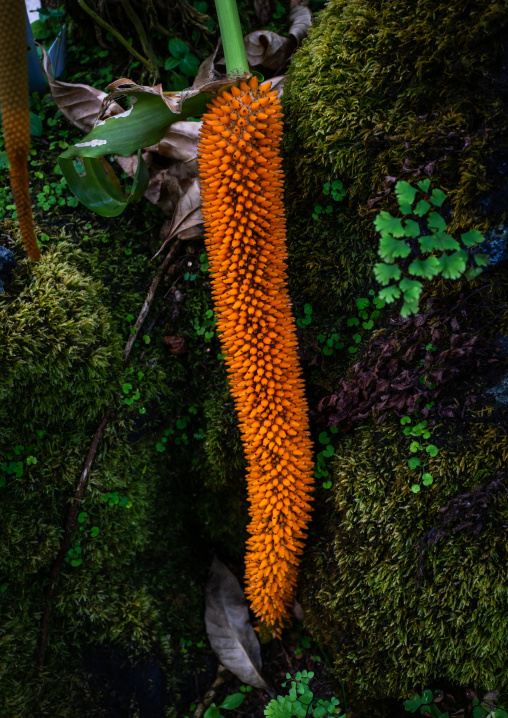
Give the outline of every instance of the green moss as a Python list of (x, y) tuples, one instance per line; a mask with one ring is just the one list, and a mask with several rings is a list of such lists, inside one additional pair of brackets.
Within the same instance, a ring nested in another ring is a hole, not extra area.
[[(360, 710), (367, 705), (371, 712), (379, 700), (404, 698), (436, 680), (466, 686), (507, 689), (504, 645), (508, 639), (506, 619), (506, 587), (501, 574), (508, 550), (505, 527), (508, 514), (508, 500), (502, 492), (490, 506), (481, 532), (475, 536), (470, 529), (451, 533), (424, 552), (424, 579), (417, 589), (418, 543), (440, 520), (438, 509), (450, 499), (492, 479), (508, 460), (508, 441), (502, 428), (473, 423), (466, 429), (450, 423), (432, 438), (442, 447), (428, 467), (436, 482), (416, 495), (409, 489), (416, 473), (408, 468), (408, 443), (396, 420), (377, 428), (368, 424), (340, 442), (333, 464), (334, 495), (326, 502), (320, 501), (313, 524), (314, 529), (302, 570), (307, 624), (322, 639), (334, 657), (334, 674), (345, 682), (351, 705)], [(385, 715), (381, 701), (377, 715)]]
[[(503, 87), (503, 47), (508, 19), (507, 6), (494, 0), (442, 3), (437, 0), (423, 0), (411, 9), (404, 0), (331, 0), (315, 21), (304, 44), (292, 61), (283, 97), (286, 120), (285, 143), (289, 238), (293, 294), (332, 305), (351, 300), (370, 281), (378, 242), (371, 222), (379, 209), (395, 209), (393, 193), (383, 196), (386, 176), (407, 179), (432, 173), (432, 184), (448, 193), (451, 206), (445, 204), (450, 230), (491, 227), (505, 216), (505, 202), (490, 202), (489, 193), (500, 186), (507, 149), (506, 119), (508, 107)], [(321, 187), (329, 179), (342, 179), (348, 196), (331, 217), (318, 221), (311, 219), (312, 205), (322, 200)], [(381, 196), (381, 200), (369, 208), (368, 201)]]
[[(49, 242), (38, 265), (29, 264), (17, 242), (18, 264), (0, 304), (0, 478), (2, 533), (0, 548), (0, 639), (7, 648), (2, 654), (1, 669), (6, 678), (0, 696), (0, 713), (10, 716), (37, 716), (100, 715), (101, 693), (91, 692), (85, 679), (84, 661), (102, 645), (130, 652), (132, 661), (147, 651), (160, 653), (164, 635), (175, 636), (160, 662), (174, 697), (167, 710), (179, 700), (184, 672), (173, 671), (180, 636), (203, 636), (201, 581), (206, 570), (207, 556), (189, 560), (196, 543), (190, 536), (194, 525), (183, 520), (193, 496), (179, 486), (181, 471), (188, 471), (188, 455), (172, 473), (166, 456), (156, 452), (156, 432), (184, 404), (184, 367), (173, 356), (166, 367), (164, 346), (160, 332), (150, 345), (136, 343), (128, 368), (122, 370), (122, 354), (130, 323), (125, 321), (126, 307), (137, 314), (151, 273), (130, 273), (131, 259), (121, 257), (126, 233), (119, 231), (104, 249), (105, 222), (101, 220), (82, 250), (67, 242)], [(113, 413), (97, 452), (70, 546), (82, 560), (78, 566), (66, 561), (53, 600), (45, 671), (38, 672), (35, 663), (48, 576), (60, 543), (69, 505), (92, 438), (107, 406)], [(121, 385), (127, 381), (140, 390), (140, 402), (126, 406)], [(123, 296), (119, 302), (110, 289), (118, 281)], [(200, 670), (198, 656), (191, 670)], [(172, 447), (171, 462), (180, 449)], [(118, 502), (104, 499), (117, 494)], [(138, 413), (143, 405), (147, 415)]]

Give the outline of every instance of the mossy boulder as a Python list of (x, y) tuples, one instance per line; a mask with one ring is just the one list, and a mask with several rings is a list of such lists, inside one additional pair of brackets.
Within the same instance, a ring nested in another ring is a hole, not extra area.
[[(410, 7), (404, 0), (332, 0), (316, 18), (307, 40), (293, 58), (283, 96), (286, 119), (284, 146), (287, 187), (290, 286), (295, 305), (312, 302), (312, 326), (302, 330), (307, 383), (316, 437), (326, 428), (326, 417), (316, 411), (319, 398), (333, 393), (371, 340), (362, 330), (358, 354), (347, 356), (348, 319), (356, 317), (355, 300), (380, 290), (372, 275), (379, 240), (372, 223), (380, 209), (399, 215), (394, 190), (396, 179), (415, 183), (427, 177), (449, 197), (440, 210), (452, 234), (478, 227), (484, 234), (505, 221), (507, 208), (508, 104), (506, 71), (508, 8), (492, 0), (443, 3), (427, 0)], [(502, 415), (486, 406), (481, 414), (469, 413), (437, 422), (439, 454), (430, 461), (434, 483), (415, 495), (408, 461), (412, 455), (395, 412), (378, 427), (368, 415), (337, 443), (326, 483), (318, 477), (315, 516), (302, 571), (301, 593), (309, 629), (327, 645), (337, 678), (344, 682), (352, 704), (368, 715), (391, 715), (387, 699), (402, 699), (431, 683), (507, 689), (503, 652), (508, 614), (505, 582), (499, 571), (505, 560), (508, 504), (502, 490), (490, 506), (479, 534), (467, 527), (444, 538), (424, 552), (424, 578), (417, 589), (418, 543), (440, 520), (439, 507), (496, 477), (506, 465), (508, 448)], [(505, 288), (485, 313), (492, 341), (501, 349), (507, 333), (505, 304), (506, 280), (502, 263), (476, 284), (455, 287), (451, 281), (426, 285), (425, 293), (458, 313), (461, 301), (485, 284)], [(346, 346), (323, 361), (318, 335), (328, 320)], [(339, 202), (322, 190), (326, 182), (341, 180), (348, 194)], [(471, 388), (467, 383), (450, 390), (450, 401), (460, 403)], [(375, 321), (385, 328), (399, 322), (394, 309)], [(470, 338), (482, 328), (471, 325), (463, 330)], [(316, 213), (315, 205), (330, 205), (333, 211)]]
[[(33, 265), (18, 252), (18, 262), (0, 306), (0, 490), (1, 494), (0, 603), (0, 633), (4, 648), (0, 662), (4, 677), (0, 700), (0, 712), (6, 716), (38, 716), (99, 715), (118, 689), (109, 687), (97, 660), (100, 651), (117, 652), (117, 672), (125, 663), (133, 675), (142, 672), (150, 650), (151, 669), (161, 672), (159, 691), (169, 712), (181, 689), (181, 674), (171, 668), (180, 656), (175, 648), (180, 636), (201, 633), (202, 598), (197, 582), (201, 568), (189, 560), (191, 526), (184, 528), (182, 497), (174, 490), (166, 456), (155, 451), (155, 435), (135, 436), (133, 420), (139, 410), (125, 405), (122, 384), (134, 375), (122, 371), (123, 332), (116, 305), (92, 256), (63, 241), (44, 249), (41, 263)], [(53, 598), (45, 667), (41, 672), (36, 665), (48, 577), (61, 542), (68, 510), (92, 437), (108, 406), (113, 415), (97, 451), (67, 557)], [(161, 405), (171, 406), (171, 390), (158, 363), (152, 357), (137, 377), (147, 405), (155, 415)], [(133, 684), (119, 687), (122, 698), (139, 707)], [(163, 715), (152, 699), (145, 703), (145, 715)], [(180, 374), (175, 366), (174, 376), (177, 386)], [(175, 634), (171, 644), (164, 636)], [(129, 282), (126, 277), (125, 290), (128, 298)]]
[[(371, 281), (378, 241), (372, 222), (378, 211), (397, 209), (393, 190), (396, 179), (410, 181), (430, 177), (433, 185), (446, 192), (450, 201), (443, 207), (450, 230), (489, 229), (505, 218), (508, 199), (506, 169), (508, 156), (506, 74), (508, 10), (505, 4), (490, 0), (442, 2), (425, 0), (412, 7), (403, 0), (333, 0), (318, 14), (306, 40), (291, 62), (283, 97), (286, 127), (285, 143), (290, 263), (293, 294), (317, 301), (328, 308), (339, 309)], [(322, 193), (325, 181), (342, 180), (348, 196), (339, 203)], [(333, 212), (312, 218), (314, 204), (333, 207)]]
[[(448, 524), (442, 523), (446, 515), (439, 511), (449, 501), (501, 475), (508, 461), (508, 441), (503, 428), (473, 422), (466, 428), (449, 425), (438, 441), (442, 448), (426, 467), (436, 480), (416, 495), (410, 491), (415, 472), (407, 466), (412, 454), (399, 422), (393, 419), (380, 427), (367, 424), (338, 443), (332, 469), (334, 493), (318, 510), (302, 570), (302, 584), (307, 625), (332, 653), (334, 675), (345, 683), (352, 706), (369, 709), (369, 715), (390, 715), (385, 700), (406, 698), (422, 688), (449, 685), (507, 690), (505, 648), (508, 638), (508, 614), (507, 591), (503, 570), (508, 552), (507, 534), (508, 498), (504, 486), (494, 493), (480, 520), (469, 522), (461, 512)], [(444, 533), (436, 543), (421, 541), (440, 530)], [(419, 577), (419, 561), (424, 573)]]

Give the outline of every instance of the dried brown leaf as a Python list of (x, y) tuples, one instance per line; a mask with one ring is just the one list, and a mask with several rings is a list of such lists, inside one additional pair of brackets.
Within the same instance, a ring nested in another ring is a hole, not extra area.
[[(42, 69), (48, 80), (51, 94), (55, 103), (64, 116), (79, 129), (88, 133), (93, 127), (107, 94), (88, 85), (67, 83), (54, 79), (49, 56), (41, 46), (42, 56)], [(124, 111), (118, 103), (112, 101), (104, 118), (120, 114)]]
[(180, 161), (184, 163), (190, 163), (196, 159), (197, 153), (197, 147), (199, 139), (199, 133), (202, 123), (189, 121), (179, 121), (172, 124), (168, 132), (158, 144), (146, 149), (156, 152), (164, 157)]
[(243, 682), (258, 688), (267, 688), (266, 684), (261, 675), (262, 662), (259, 641), (249, 621), (248, 607), (242, 590), (236, 578), (227, 567), (215, 558), (212, 564), (210, 578), (206, 587), (206, 598), (205, 621), (207, 634), (212, 648), (221, 663)]
[(244, 38), (248, 62), (250, 67), (262, 67), (274, 71), (278, 71), (283, 68), (291, 56), (295, 48), (295, 44), (292, 39), (283, 37), (274, 32), (259, 30), (251, 33)]
[(309, 29), (312, 23), (312, 14), (308, 6), (308, 0), (291, 0), (291, 4), (289, 16), (290, 27), (289, 30), (289, 36), (293, 38), (296, 44), (296, 48), (300, 46), (303, 40), (307, 35)]
[(128, 78), (121, 78), (108, 85), (106, 89), (108, 94), (103, 103), (103, 107), (99, 119), (105, 119), (102, 113), (106, 112), (109, 106), (116, 98), (127, 95), (134, 97), (139, 94), (147, 94), (158, 95), (172, 113), (177, 114), (181, 113), (183, 103), (188, 99), (201, 93), (207, 93), (214, 94), (234, 80), (248, 79), (251, 73), (245, 73), (240, 76), (235, 74), (234, 78), (225, 74), (208, 80), (199, 84), (195, 84), (191, 87), (179, 92), (164, 92), (161, 84), (154, 86), (139, 86)]

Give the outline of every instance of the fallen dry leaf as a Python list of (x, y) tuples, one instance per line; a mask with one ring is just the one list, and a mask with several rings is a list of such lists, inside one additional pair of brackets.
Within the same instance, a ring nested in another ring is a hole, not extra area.
[[(289, 30), (288, 37), (281, 36), (274, 32), (266, 30), (257, 30), (247, 35), (244, 39), (248, 61), (251, 69), (256, 69), (262, 72), (266, 71), (280, 73), (284, 71), (291, 57), (306, 36), (312, 23), (312, 15), (308, 5), (308, 0), (291, 0), (289, 16)], [(212, 63), (214, 69), (221, 74), (225, 71), (225, 59), (221, 57)], [(205, 62), (210, 63), (210, 57)]]
[(172, 219), (167, 231), (164, 242), (154, 257), (161, 253), (168, 242), (176, 236), (182, 240), (189, 240), (194, 239), (203, 235), (204, 228), (203, 219), (201, 211), (201, 199), (199, 182), (198, 178), (180, 180), (180, 187), (182, 191), (182, 195), (178, 201)]
[[(42, 56), (42, 69), (48, 81), (53, 100), (62, 113), (71, 123), (84, 132), (88, 132), (92, 129), (101, 109), (103, 102), (107, 96), (106, 93), (84, 84), (73, 84), (60, 81), (53, 78), (50, 60), (45, 50), (41, 46)], [(112, 102), (109, 107), (105, 118), (119, 114), (124, 111), (118, 103)]]
[(259, 641), (249, 621), (248, 607), (242, 590), (236, 578), (227, 567), (215, 558), (212, 564), (210, 577), (206, 587), (206, 598), (205, 621), (207, 633), (211, 646), (219, 661), (243, 682), (258, 688), (267, 688), (266, 684), (260, 673), (262, 665)]
[(312, 14), (308, 6), (308, 0), (291, 0), (291, 4), (289, 16), (290, 27), (289, 32), (289, 36), (293, 38), (296, 43), (297, 47), (299, 47), (306, 36), (312, 23)]
[(286, 63), (292, 54), (295, 47), (294, 41), (289, 38), (283, 37), (274, 32), (259, 30), (251, 33), (244, 38), (248, 62), (250, 67), (255, 68), (264, 68), (274, 71), (279, 71)]
[(196, 159), (197, 153), (197, 147), (199, 139), (199, 132), (203, 122), (183, 121), (178, 121), (172, 124), (168, 132), (158, 144), (146, 149), (159, 154), (170, 159), (178, 160), (184, 163), (189, 163)]

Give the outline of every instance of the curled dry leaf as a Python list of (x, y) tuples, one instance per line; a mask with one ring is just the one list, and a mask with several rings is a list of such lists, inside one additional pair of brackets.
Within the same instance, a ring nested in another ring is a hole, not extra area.
[[(201, 94), (214, 94), (234, 79), (224, 74), (199, 84), (195, 84), (191, 87), (178, 92), (164, 92), (161, 84), (154, 86), (140, 86), (127, 78), (121, 78), (115, 81), (106, 87), (108, 94), (104, 100), (98, 120), (104, 119), (104, 113), (107, 112), (110, 105), (117, 98), (127, 95), (134, 98), (138, 95), (145, 94), (159, 96), (173, 114), (181, 114), (183, 104), (188, 100)], [(239, 77), (235, 75), (234, 80), (244, 80), (250, 77), (250, 73), (245, 73)]]
[(199, 133), (202, 123), (190, 121), (178, 121), (173, 123), (165, 136), (158, 144), (147, 149), (170, 159), (178, 160), (184, 163), (190, 163), (197, 158), (197, 147), (199, 139)]
[[(289, 19), (289, 30), (288, 37), (281, 36), (274, 32), (266, 30), (255, 31), (245, 36), (244, 40), (249, 66), (262, 72), (279, 73), (285, 69), (291, 57), (306, 36), (312, 22), (312, 15), (308, 5), (308, 0), (291, 0)], [(212, 80), (217, 73), (223, 73), (225, 69), (225, 61), (223, 55), (218, 53), (221, 46), (220, 41), (214, 53), (201, 64), (198, 75), (203, 78)]]
[(202, 236), (204, 228), (203, 219), (201, 211), (201, 199), (199, 181), (196, 177), (191, 179), (185, 179), (180, 181), (180, 186), (183, 192), (176, 206), (175, 211), (170, 224), (168, 228), (166, 237), (162, 245), (154, 257), (161, 253), (168, 242), (176, 236), (180, 239), (185, 240), (190, 240)]
[(236, 578), (216, 557), (212, 564), (210, 577), (206, 587), (206, 599), (205, 620), (207, 633), (211, 646), (220, 662), (243, 682), (258, 688), (267, 688), (266, 684), (260, 673), (262, 666), (259, 642), (249, 620), (248, 608), (243, 592)]
[(289, 30), (289, 36), (293, 38), (298, 48), (306, 36), (312, 23), (312, 14), (308, 6), (308, 0), (291, 0), (291, 4), (289, 16), (290, 27)]
[(245, 37), (245, 45), (249, 67), (265, 68), (272, 71), (279, 71), (287, 62), (291, 56), (295, 48), (293, 40), (289, 38), (283, 37), (272, 31), (264, 31), (260, 30), (251, 33)]
[[(59, 109), (66, 118), (79, 129), (88, 133), (93, 127), (107, 94), (88, 85), (67, 83), (54, 79), (49, 56), (41, 46), (42, 56), (42, 69), (48, 81), (52, 98)], [(124, 112), (118, 103), (114, 102), (109, 104), (108, 111), (103, 117), (107, 118)]]

